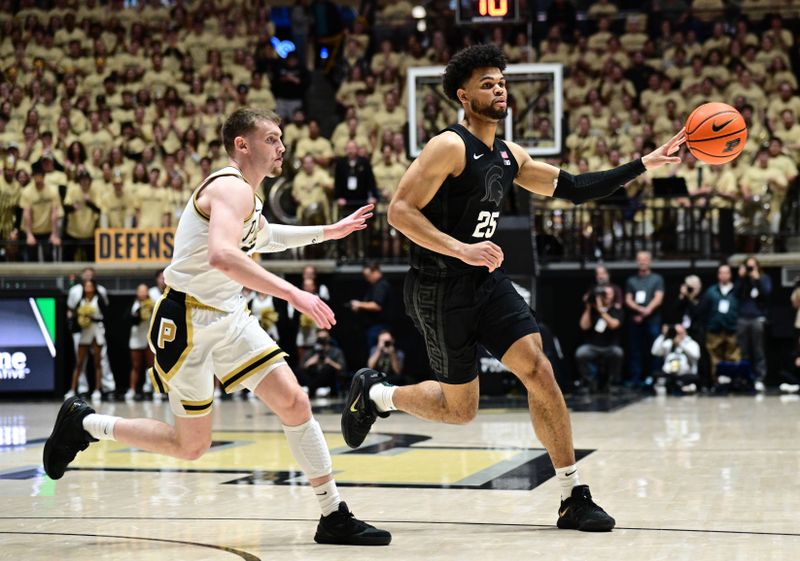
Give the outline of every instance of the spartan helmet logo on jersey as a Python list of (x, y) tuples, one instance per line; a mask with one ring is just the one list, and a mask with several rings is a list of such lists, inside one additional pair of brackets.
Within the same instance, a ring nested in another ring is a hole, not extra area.
[(485, 178), (485, 193), (480, 202), (492, 201), (499, 206), (503, 197), (503, 184), (502, 186), (503, 169), (498, 166), (493, 166), (488, 169)]

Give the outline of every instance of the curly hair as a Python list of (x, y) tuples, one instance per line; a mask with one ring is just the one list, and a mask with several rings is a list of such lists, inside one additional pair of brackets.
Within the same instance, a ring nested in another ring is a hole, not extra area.
[(463, 87), (465, 83), (471, 76), (473, 71), (477, 68), (499, 68), (502, 72), (506, 67), (506, 60), (501, 50), (495, 44), (480, 44), (471, 46), (456, 53), (450, 60), (443, 75), (442, 82), (445, 94), (455, 102), (459, 102), (457, 94), (458, 89)]

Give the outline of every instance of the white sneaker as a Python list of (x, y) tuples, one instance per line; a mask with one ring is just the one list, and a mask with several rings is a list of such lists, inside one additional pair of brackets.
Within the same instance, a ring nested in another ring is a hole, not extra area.
[(102, 397), (102, 395), (101, 391), (96, 389), (92, 392), (91, 397), (91, 401), (93, 402), (97, 402), (101, 401)]
[(135, 392), (133, 389), (128, 389), (125, 394), (124, 397), (125, 401), (132, 401), (134, 400)]
[(65, 400), (75, 396), (76, 394), (76, 392), (70, 389), (69, 391), (65, 393), (64, 398)]
[(153, 395), (153, 401), (155, 402), (159, 402), (165, 399), (166, 395), (159, 392), (154, 392)]
[(789, 393), (796, 393), (800, 392), (800, 384), (781, 383), (779, 388), (782, 392)]
[(727, 376), (721, 374), (718, 378), (718, 382), (720, 385), (729, 384), (731, 383), (731, 378)]
[(697, 388), (696, 384), (692, 383), (681, 387), (681, 389), (684, 393), (688, 394), (692, 394), (696, 392)]
[(329, 387), (320, 387), (316, 389), (315, 393), (315, 397), (327, 397), (331, 392), (331, 388)]
[(763, 382), (761, 381), (756, 381), (754, 385), (755, 389), (757, 392), (762, 393), (765, 391), (765, 386)]

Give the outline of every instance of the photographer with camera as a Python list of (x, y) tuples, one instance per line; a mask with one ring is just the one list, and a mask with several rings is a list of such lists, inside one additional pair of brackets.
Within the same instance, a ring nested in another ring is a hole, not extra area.
[(739, 301), (739, 312), (737, 324), (737, 336), (738, 344), (742, 354), (742, 360), (750, 361), (753, 365), (756, 374), (755, 389), (759, 392), (763, 392), (765, 388), (763, 382), (767, 372), (766, 360), (764, 348), (764, 332), (766, 320), (766, 307), (768, 298), (772, 290), (771, 279), (762, 272), (759, 261), (753, 256), (749, 256), (739, 268), (739, 278), (736, 284), (735, 292)]
[(326, 397), (330, 395), (336, 395), (338, 386), (337, 379), (343, 375), (346, 364), (343, 352), (332, 340), (329, 331), (325, 329), (316, 329), (316, 340), (312, 348), (310, 357), (304, 362), (303, 367), (307, 385), (309, 389), (308, 394), (313, 397)]
[(680, 319), (681, 324), (686, 330), (688, 335), (701, 346), (701, 357), (698, 367), (698, 377), (701, 384), (707, 386), (711, 385), (711, 372), (709, 355), (706, 349), (705, 326), (706, 320), (702, 306), (703, 285), (698, 275), (687, 275), (680, 287), (678, 299), (675, 305), (675, 316)]
[(680, 324), (662, 326), (662, 332), (654, 342), (651, 351), (654, 356), (664, 357), (662, 371), (666, 377), (668, 388), (674, 391), (679, 390), (685, 394), (697, 392), (697, 368), (701, 353), (700, 345), (688, 335), (686, 329)]
[[(576, 350), (575, 357), (582, 384), (594, 391), (598, 389), (606, 390), (609, 384), (619, 384), (624, 355), (620, 342), (620, 330), (622, 325), (623, 313), (621, 308), (614, 305), (614, 291), (612, 286), (596, 286), (591, 297), (587, 300), (578, 325), (586, 334), (586, 342)], [(599, 381), (594, 374), (603, 363), (606, 367), (607, 379)]]
[(709, 287), (703, 296), (700, 307), (701, 314), (705, 319), (706, 337), (706, 348), (709, 354), (711, 362), (711, 379), (714, 384), (718, 384), (717, 366), (721, 361), (738, 362), (740, 358), (740, 351), (737, 341), (737, 321), (739, 310), (739, 301), (734, 290), (731, 268), (726, 263), (718, 267), (717, 278), (718, 282), (713, 286)]
[(598, 265), (595, 269), (595, 274), (594, 283), (584, 295), (583, 299), (584, 304), (594, 297), (594, 292), (597, 287), (610, 287), (613, 289), (614, 293), (613, 303), (614, 307), (621, 308), (624, 300), (622, 289), (618, 285), (611, 282), (610, 275), (607, 268), (603, 265)]
[(389, 383), (393, 385), (406, 385), (411, 381), (403, 375), (404, 357), (404, 352), (396, 348), (394, 338), (389, 330), (382, 330), (378, 336), (377, 345), (372, 349), (368, 362), (368, 367), (383, 373), (387, 374)]

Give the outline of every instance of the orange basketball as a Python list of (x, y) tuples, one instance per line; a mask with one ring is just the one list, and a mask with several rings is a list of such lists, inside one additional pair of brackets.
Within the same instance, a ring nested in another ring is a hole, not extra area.
[(732, 161), (743, 151), (747, 138), (747, 130), (745, 121), (741, 114), (733, 107), (723, 103), (711, 102), (697, 107), (689, 116), (686, 122), (686, 143), (689, 150), (696, 158), (710, 164), (722, 164)]

